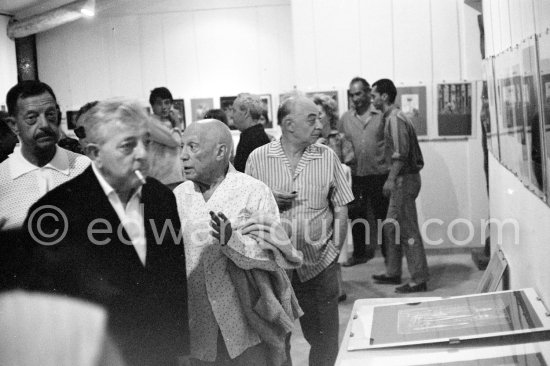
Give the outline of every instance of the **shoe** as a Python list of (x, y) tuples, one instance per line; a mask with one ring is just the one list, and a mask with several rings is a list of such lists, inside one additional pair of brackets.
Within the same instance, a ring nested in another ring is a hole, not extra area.
[(338, 297), (338, 302), (342, 302), (346, 300), (347, 298), (347, 294), (344, 293), (342, 294)]
[(354, 257), (350, 257), (347, 261), (342, 264), (343, 267), (349, 267), (354, 266), (360, 264), (366, 263), (370, 258), (366, 257), (362, 257), (358, 258)]
[(395, 292), (398, 293), (406, 293), (423, 292), (427, 291), (427, 282), (423, 282), (416, 285), (412, 285), (412, 286), (408, 283), (402, 286), (395, 288)]
[(373, 275), (372, 278), (377, 282), (375, 283), (384, 284), (401, 284), (401, 277), (399, 276), (387, 276), (386, 274), (382, 274), (380, 275)]

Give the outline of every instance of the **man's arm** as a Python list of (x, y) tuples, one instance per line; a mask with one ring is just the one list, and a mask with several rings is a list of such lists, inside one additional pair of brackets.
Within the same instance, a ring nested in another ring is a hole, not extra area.
[(345, 242), (347, 236), (348, 226), (348, 209), (346, 204), (342, 206), (338, 206), (334, 208), (334, 224), (333, 222), (334, 228), (333, 241), (339, 253)]
[(383, 187), (383, 194), (387, 197), (389, 197), (394, 189), (395, 189), (396, 179), (399, 173), (405, 164), (405, 160), (409, 153), (408, 135), (407, 134), (406, 128), (403, 127), (403, 123), (400, 123), (397, 115), (391, 115), (389, 121), (389, 131), (385, 132), (390, 134), (393, 147), (392, 145), (393, 150), (391, 158), (392, 163), (388, 177)]
[(398, 174), (401, 170), (404, 165), (404, 162), (400, 160), (393, 160), (392, 163), (388, 177), (383, 187), (383, 194), (387, 197), (389, 197), (394, 189), (395, 189), (396, 181)]

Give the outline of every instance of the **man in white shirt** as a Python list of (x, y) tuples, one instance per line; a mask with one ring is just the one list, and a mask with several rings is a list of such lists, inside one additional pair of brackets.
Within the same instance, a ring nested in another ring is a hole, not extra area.
[(187, 353), (188, 340), (187, 301), (185, 259), (175, 198), (171, 191), (155, 179), (147, 177), (149, 134), (147, 127), (148, 116), (137, 102), (114, 99), (100, 102), (83, 116), (82, 126), (86, 141), (86, 151), (93, 164), (79, 176), (49, 192), (30, 208), (24, 227), (28, 232), (25, 242), (30, 242), (32, 247), (32, 271), (26, 275), (26, 284), (30, 289), (59, 293), (82, 298), (104, 305), (109, 313), (109, 330), (129, 365), (176, 365), (177, 357)]
[[(239, 289), (232, 280), (231, 268), (233, 264), (242, 269), (258, 269), (271, 272), (276, 271), (284, 265), (272, 258), (264, 245), (259, 245), (263, 235), (247, 235), (243, 228), (260, 214), (273, 220), (266, 226), (280, 225), (278, 207), (270, 189), (262, 182), (238, 171), (228, 162), (233, 144), (229, 128), (219, 120), (210, 119), (195, 122), (184, 131), (182, 157), (186, 181), (174, 190), (181, 220), (187, 262), (191, 356), (194, 365), (267, 365), (270, 358), (265, 342), (256, 326), (257, 322), (247, 319), (246, 306), (240, 300)], [(287, 242), (286, 247), (293, 259), (287, 268), (292, 268), (301, 265), (301, 259), (284, 233)], [(300, 315), (299, 311), (290, 315), (290, 325)], [(283, 271), (286, 287), (290, 289), (290, 282)], [(284, 333), (280, 348), (284, 350)], [(284, 359), (280, 351), (277, 356)]]
[(24, 81), (11, 88), (7, 95), (6, 100), (10, 116), (9, 121), (12, 130), (17, 134), (19, 142), (14, 151), (0, 166), (0, 228), (4, 230), (20, 228), (30, 206), (46, 193), (62, 183), (73, 178), (82, 172), (89, 164), (90, 160), (86, 157), (66, 150), (56, 145), (59, 138), (59, 126), (57, 104), (55, 95), (52, 90), (47, 84), (37, 81)]

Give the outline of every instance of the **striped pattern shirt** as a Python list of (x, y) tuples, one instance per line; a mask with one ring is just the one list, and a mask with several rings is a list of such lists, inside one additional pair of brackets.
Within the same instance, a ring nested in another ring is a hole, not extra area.
[(297, 271), (300, 280), (304, 282), (316, 276), (335, 260), (339, 254), (333, 241), (333, 208), (345, 205), (353, 200), (353, 194), (346, 180), (345, 173), (337, 156), (331, 149), (324, 145), (314, 144), (307, 147), (293, 174), (290, 163), (283, 150), (280, 141), (274, 141), (253, 151), (248, 160), (245, 172), (250, 175), (262, 181), (273, 190), (289, 192), (296, 191), (297, 195), (289, 210), (281, 212), (281, 220), (291, 234), (291, 239), (294, 246), (304, 254), (304, 263)]
[(385, 125), (384, 132), (385, 138), (386, 158), (390, 164), (395, 160), (401, 160), (405, 164), (397, 175), (412, 174), (416, 174), (423, 168), (424, 164), (423, 156), (417, 138), (417, 136), (412, 123), (409, 119), (399, 108), (392, 106), (389, 110), (385, 112), (383, 117)]

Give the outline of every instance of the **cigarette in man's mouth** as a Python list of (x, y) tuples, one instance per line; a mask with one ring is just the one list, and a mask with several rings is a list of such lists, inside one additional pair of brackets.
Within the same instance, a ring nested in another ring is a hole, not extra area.
[(134, 172), (142, 184), (146, 184), (146, 180), (145, 178), (140, 171), (141, 170), (135, 170)]

